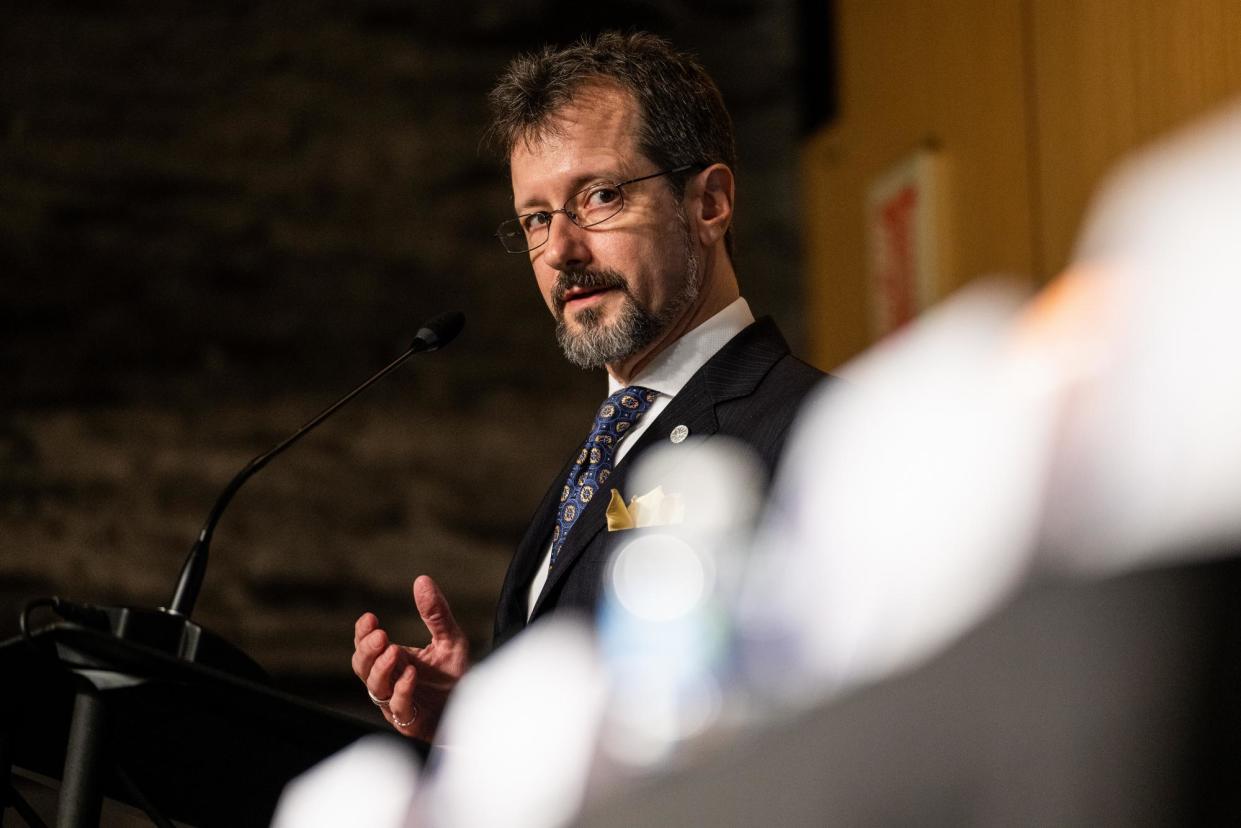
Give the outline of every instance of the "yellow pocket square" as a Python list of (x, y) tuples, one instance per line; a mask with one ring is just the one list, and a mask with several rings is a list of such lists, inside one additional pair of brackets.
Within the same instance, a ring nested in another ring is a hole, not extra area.
[(606, 512), (608, 532), (620, 531), (629, 529), (681, 523), (684, 519), (684, 506), (682, 498), (679, 494), (665, 494), (661, 485), (644, 495), (634, 496), (626, 507), (623, 497), (617, 489), (612, 489), (609, 503)]

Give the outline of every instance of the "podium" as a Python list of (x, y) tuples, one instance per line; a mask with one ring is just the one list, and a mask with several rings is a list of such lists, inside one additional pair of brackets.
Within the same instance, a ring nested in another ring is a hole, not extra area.
[[(98, 825), (102, 796), (140, 807), (159, 825), (173, 820), (195, 826), (268, 826), (283, 785), (306, 769), (361, 737), (390, 730), (327, 709), (269, 686), (253, 662), (204, 630), (204, 649), (235, 653), (228, 671), (192, 661), (75, 622), (57, 622), (0, 644), (0, 768), (8, 785), (13, 768), (61, 779), (58, 826)], [(408, 744), (425, 758), (426, 745)]]

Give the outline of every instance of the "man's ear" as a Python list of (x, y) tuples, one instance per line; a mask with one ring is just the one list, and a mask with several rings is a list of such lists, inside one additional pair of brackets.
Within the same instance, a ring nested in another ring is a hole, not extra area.
[(695, 222), (700, 243), (706, 248), (723, 239), (732, 222), (735, 185), (732, 170), (725, 165), (717, 163), (710, 166), (695, 176), (687, 190), (687, 195), (691, 197), (690, 214)]

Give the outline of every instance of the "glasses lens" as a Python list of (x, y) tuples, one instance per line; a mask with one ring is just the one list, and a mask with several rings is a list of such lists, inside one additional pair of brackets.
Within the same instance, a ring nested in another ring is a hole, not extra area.
[(502, 244), (507, 251), (517, 253), (526, 251), (542, 242), (542, 235), (546, 235), (546, 229), (533, 231), (538, 238), (531, 238), (527, 236), (527, 232), (519, 219), (510, 219), (500, 224), (496, 234)]
[(619, 213), (623, 207), (624, 203), (622, 190), (616, 185), (606, 183), (593, 185), (577, 193), (572, 200), (575, 223), (584, 228), (603, 222)]

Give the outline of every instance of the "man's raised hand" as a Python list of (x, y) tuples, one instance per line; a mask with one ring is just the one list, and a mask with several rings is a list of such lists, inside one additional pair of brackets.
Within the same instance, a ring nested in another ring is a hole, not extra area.
[(364, 613), (355, 624), (353, 669), (385, 716), (397, 732), (431, 742), (450, 693), (469, 665), (468, 640), (456, 622), (446, 599), (431, 577), (423, 575), (414, 580), (412, 591), (416, 607), (432, 638), (425, 647), (411, 647), (393, 643), (373, 613)]

